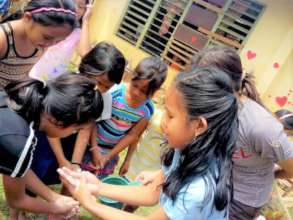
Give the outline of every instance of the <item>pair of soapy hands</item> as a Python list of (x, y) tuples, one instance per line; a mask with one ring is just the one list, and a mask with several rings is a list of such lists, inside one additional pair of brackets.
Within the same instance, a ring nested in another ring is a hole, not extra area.
[[(77, 199), (83, 206), (89, 202), (96, 202), (96, 196), (100, 194), (101, 185), (101, 181), (93, 174), (87, 171), (79, 171), (81, 170), (75, 171), (64, 167), (57, 170), (59, 174), (63, 183), (67, 188), (76, 200)], [(155, 178), (158, 172), (147, 171), (143, 171), (137, 176), (136, 181), (140, 182), (142, 185), (146, 185), (152, 182)]]

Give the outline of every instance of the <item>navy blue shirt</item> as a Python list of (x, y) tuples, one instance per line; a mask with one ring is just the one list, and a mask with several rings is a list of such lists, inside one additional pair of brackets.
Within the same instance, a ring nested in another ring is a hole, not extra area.
[(35, 148), (36, 140), (35, 135), (34, 137), (33, 123), (29, 123), (23, 118), (15, 112), (9, 108), (6, 104), (5, 97), (5, 93), (0, 92), (0, 173), (14, 177), (20, 177), (24, 176), (27, 171), (30, 167), (32, 161), (34, 148)]

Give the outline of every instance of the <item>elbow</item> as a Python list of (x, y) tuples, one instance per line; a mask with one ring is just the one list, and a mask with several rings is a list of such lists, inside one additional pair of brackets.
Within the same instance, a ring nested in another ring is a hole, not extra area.
[(154, 206), (158, 204), (159, 202), (159, 198), (152, 198), (147, 201), (145, 201), (144, 205), (147, 206)]
[(154, 206), (158, 204), (159, 202), (160, 196), (160, 192), (155, 190), (154, 192), (151, 188), (147, 194), (149, 195), (149, 196), (147, 200), (145, 201), (144, 205), (147, 206)]
[(150, 200), (148, 206), (154, 206), (158, 204), (159, 202), (159, 198), (152, 198), (154, 199)]

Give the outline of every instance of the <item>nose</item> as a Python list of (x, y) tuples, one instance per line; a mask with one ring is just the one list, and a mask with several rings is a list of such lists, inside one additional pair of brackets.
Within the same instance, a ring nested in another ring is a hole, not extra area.
[(140, 91), (139, 90), (135, 88), (134, 90), (133, 88), (133, 94), (136, 96), (134, 97), (139, 97), (140, 95)]

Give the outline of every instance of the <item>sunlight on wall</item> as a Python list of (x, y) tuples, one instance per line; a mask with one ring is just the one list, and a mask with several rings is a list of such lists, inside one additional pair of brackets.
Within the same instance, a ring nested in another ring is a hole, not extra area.
[[(264, 12), (246, 43), (240, 54), (241, 56), (244, 68), (248, 71), (253, 71), (255, 75), (258, 89), (267, 105), (271, 108), (275, 109), (283, 107), (292, 109), (291, 101), (293, 96), (287, 97), (286, 104), (282, 105), (285, 100), (284, 96), (288, 96), (289, 91), (293, 89), (293, 57), (292, 53), (293, 49), (293, 0), (262, 0), (266, 7)], [(121, 39), (115, 35), (117, 29), (121, 18), (128, 3), (128, 0), (101, 0), (96, 1), (93, 16), (91, 22), (91, 41), (96, 42), (104, 40), (112, 42), (118, 48), (122, 51), (129, 62), (130, 67), (134, 67), (141, 59), (149, 55), (135, 47), (131, 44)], [(168, 79), (166, 84), (169, 85), (176, 72), (173, 68), (169, 68)]]

